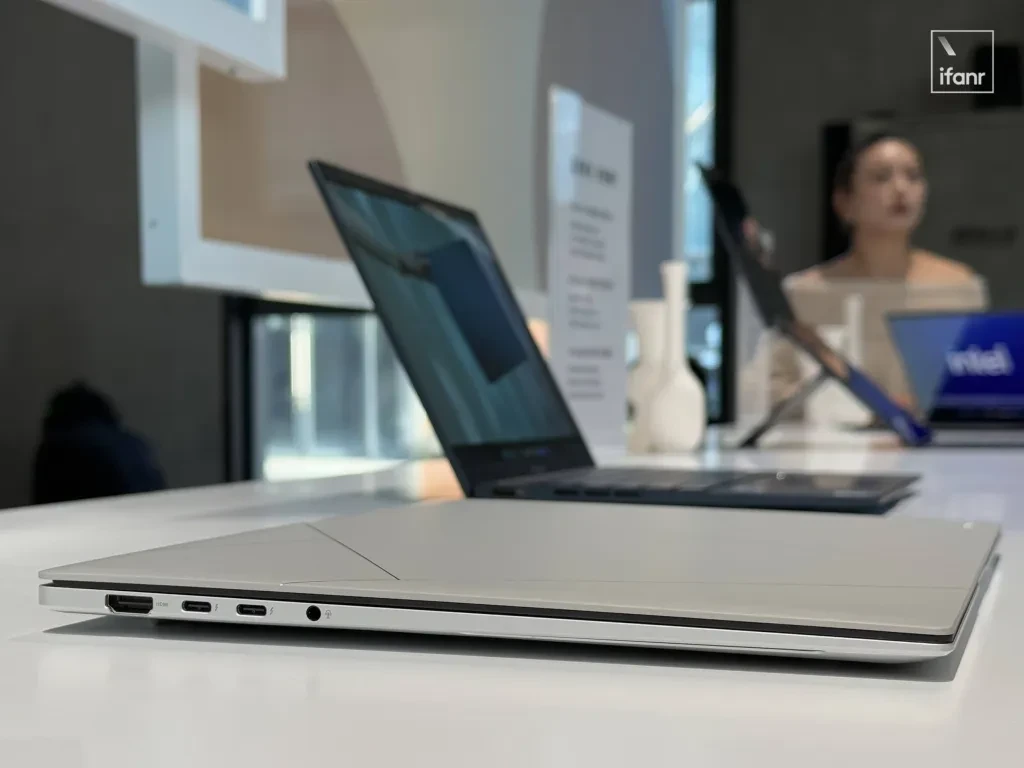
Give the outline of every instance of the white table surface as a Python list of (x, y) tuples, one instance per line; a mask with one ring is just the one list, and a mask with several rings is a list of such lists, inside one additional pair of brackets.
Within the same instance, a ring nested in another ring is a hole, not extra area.
[(37, 606), (38, 570), (53, 565), (328, 515), (393, 501), (345, 495), (400, 485), (399, 473), (280, 485), (249, 485), (0, 513), (0, 766), (46, 766), (373, 766), (636, 765), (785, 767), (1021, 765), (1024, 756), (1024, 452), (931, 450), (914, 452), (865, 449), (868, 436), (820, 436), (805, 444), (784, 434), (770, 451), (734, 453), (712, 451), (703, 459), (660, 459), (661, 464), (922, 472), (921, 492), (893, 513), (967, 520), (997, 520), (1006, 527), (1002, 562), (961, 659), (909, 667), (875, 667), (699, 654), (317, 632), (161, 625), (131, 619), (71, 617)]

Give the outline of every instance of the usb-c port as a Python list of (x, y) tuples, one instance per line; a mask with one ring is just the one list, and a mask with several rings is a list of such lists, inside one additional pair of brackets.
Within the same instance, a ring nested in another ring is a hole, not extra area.
[(210, 613), (212, 610), (212, 606), (210, 602), (202, 601), (183, 601), (181, 608), (184, 612), (203, 613)]
[(237, 614), (241, 616), (246, 616), (261, 617), (267, 615), (267, 608), (262, 605), (240, 604), (237, 607)]

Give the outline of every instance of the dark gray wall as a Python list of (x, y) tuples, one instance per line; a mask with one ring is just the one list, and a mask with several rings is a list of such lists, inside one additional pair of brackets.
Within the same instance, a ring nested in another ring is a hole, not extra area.
[(215, 296), (141, 287), (138, 227), (134, 47), (130, 39), (36, 0), (1, 0), (0, 11), (0, 163), (0, 445), (0, 508), (23, 504), (29, 500), (31, 462), (46, 401), (54, 390), (82, 377), (113, 396), (127, 423), (152, 442), (173, 486), (208, 484), (223, 480), (221, 401), (221, 341), (219, 301)]
[[(537, 253), (546, 259), (548, 231), (547, 213), (549, 88), (558, 84), (579, 93), (588, 102), (633, 123), (634, 160), (632, 240), (633, 244), (633, 296), (647, 298), (661, 295), (659, 264), (672, 256), (674, 156), (674, 101), (670, 20), (662, 0), (549, 0), (543, 27), (537, 95), (535, 202)], [(547, 276), (547, 264), (542, 262), (538, 273)]]
[[(735, 0), (734, 81), (734, 172), (757, 216), (776, 233), (776, 260), (782, 272), (794, 272), (822, 260), (822, 197), (825, 193), (821, 155), (823, 124), (885, 110), (905, 115), (942, 114), (969, 109), (968, 96), (929, 94), (930, 29), (994, 29), (998, 43), (1024, 38), (1024, 11), (1019, 0), (864, 0), (852, 2), (814, 0)], [(740, 289), (737, 310), (737, 371), (753, 357), (761, 328), (745, 286)]]
[(821, 159), (821, 128), (826, 122), (856, 117), (872, 111), (887, 110), (904, 114), (943, 113), (969, 108), (963, 97), (929, 94), (930, 29), (994, 29), (1000, 43), (1024, 38), (1024, 10), (1019, 0), (859, 0), (855, 2), (824, 2), (820, 0), (736, 0), (734, 127), (735, 135), (735, 173), (750, 198), (750, 205), (777, 235), (779, 265), (787, 272), (819, 262), (821, 255), (821, 201), (823, 190)]

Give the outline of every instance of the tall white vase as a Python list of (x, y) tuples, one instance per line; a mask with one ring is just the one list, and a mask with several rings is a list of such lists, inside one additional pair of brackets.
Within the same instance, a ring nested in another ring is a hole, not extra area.
[(684, 351), (688, 306), (687, 265), (682, 261), (672, 261), (661, 264), (661, 270), (665, 303), (665, 349), (662, 362), (662, 374), (655, 388), (648, 413), (649, 436), (651, 449), (660, 453), (681, 453), (695, 450), (701, 445), (706, 429), (706, 394), (699, 380), (690, 367)]
[(630, 303), (630, 313), (638, 344), (638, 361), (629, 374), (627, 386), (627, 397), (633, 409), (633, 424), (629, 439), (629, 452), (634, 453), (648, 453), (651, 449), (649, 431), (649, 415), (651, 398), (660, 381), (663, 371), (665, 319), (665, 305), (661, 299), (634, 301)]

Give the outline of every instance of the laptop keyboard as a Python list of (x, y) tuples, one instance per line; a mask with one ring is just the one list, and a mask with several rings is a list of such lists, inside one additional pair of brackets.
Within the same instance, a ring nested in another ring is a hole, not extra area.
[(682, 470), (647, 468), (586, 468), (504, 480), (494, 485), (487, 494), (495, 497), (573, 500), (578, 501), (609, 501), (664, 504), (735, 505), (738, 499), (761, 508), (800, 509), (836, 509), (845, 504), (857, 511), (870, 507), (870, 511), (881, 511), (910, 493), (909, 487), (916, 478), (912, 476), (854, 475), (831, 473), (818, 473), (722, 470)]
[(517, 479), (500, 484), (496, 489), (499, 494), (506, 488), (510, 491), (527, 486), (542, 486), (550, 489), (556, 496), (567, 497), (587, 496), (592, 498), (609, 497), (625, 498), (638, 497), (652, 493), (669, 493), (683, 491), (707, 491), (722, 484), (732, 482), (750, 473), (720, 470), (689, 470), (685, 471), (629, 468), (616, 469), (608, 468), (565, 472)]

